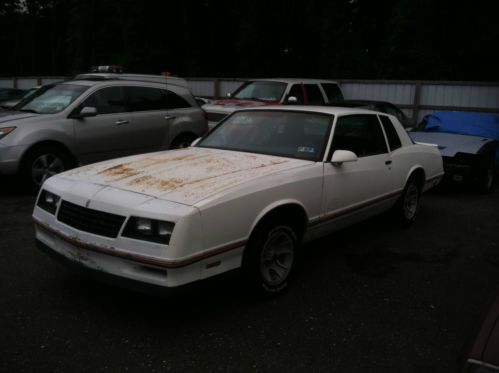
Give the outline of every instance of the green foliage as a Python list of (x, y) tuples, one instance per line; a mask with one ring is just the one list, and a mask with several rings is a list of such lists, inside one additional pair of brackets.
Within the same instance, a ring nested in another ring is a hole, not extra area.
[(70, 75), (88, 70), (94, 64), (121, 64), (133, 72), (156, 73), (168, 71), (180, 76), (243, 77), (294, 76), (331, 78), (388, 79), (498, 80), (499, 74), (493, 56), (499, 40), (499, 34), (491, 1), (480, 1), (465, 7), (449, 0), (275, 0), (271, 1), (243, 0), (232, 2), (209, 0), (158, 1), (106, 0), (3, 0), (0, 4), (0, 39), (5, 53), (0, 61), (0, 75)]

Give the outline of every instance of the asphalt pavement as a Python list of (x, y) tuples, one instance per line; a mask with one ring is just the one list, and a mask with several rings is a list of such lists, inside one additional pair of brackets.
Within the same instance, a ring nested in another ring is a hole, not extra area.
[(240, 287), (236, 273), (161, 296), (154, 296), (119, 288), (77, 275), (36, 248), (31, 214), (35, 198), (21, 190), (14, 180), (0, 180), (0, 372), (401, 372), (455, 372), (459, 370), (458, 357), (490, 304), (499, 294), (499, 185), (487, 196), (460, 190), (435, 191), (424, 195), (418, 221), (408, 229), (397, 228), (385, 214), (312, 243), (304, 247), (300, 270), (289, 290), (275, 299), (258, 301)]

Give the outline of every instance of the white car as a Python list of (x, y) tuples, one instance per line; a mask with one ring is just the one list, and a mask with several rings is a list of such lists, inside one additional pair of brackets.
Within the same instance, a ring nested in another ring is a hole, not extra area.
[(443, 176), (442, 159), (437, 146), (414, 144), (395, 117), (362, 109), (303, 106), (247, 109), (235, 112), (209, 134), (189, 148), (145, 154), (102, 162), (61, 173), (47, 180), (40, 191), (34, 210), (37, 243), (39, 247), (85, 267), (122, 278), (165, 287), (174, 287), (210, 277), (240, 267), (252, 286), (265, 294), (277, 293), (286, 287), (295, 266), (296, 253), (301, 244), (394, 207), (401, 222), (410, 223), (416, 219), (422, 192), (436, 185)]

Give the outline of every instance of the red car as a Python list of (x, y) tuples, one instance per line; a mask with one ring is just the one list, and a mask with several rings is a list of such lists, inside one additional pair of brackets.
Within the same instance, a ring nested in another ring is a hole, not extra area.
[(226, 99), (214, 100), (203, 106), (203, 110), (207, 111), (209, 126), (211, 128), (227, 115), (238, 109), (258, 106), (281, 105), (291, 104), (298, 105), (322, 105), (338, 101), (343, 100), (343, 94), (337, 82), (336, 81), (316, 79), (281, 78), (279, 79), (266, 79), (247, 81), (237, 89), (234, 93), (228, 94)]

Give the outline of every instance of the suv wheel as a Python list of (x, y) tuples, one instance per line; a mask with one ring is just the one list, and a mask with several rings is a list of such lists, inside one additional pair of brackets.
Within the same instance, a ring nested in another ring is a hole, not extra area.
[(196, 138), (194, 135), (190, 134), (182, 134), (178, 136), (171, 142), (170, 149), (175, 149), (186, 148), (190, 146), (191, 144)]
[(31, 150), (25, 157), (22, 163), (21, 176), (28, 186), (33, 190), (38, 190), (43, 184), (45, 180), (54, 175), (62, 172), (70, 168), (71, 164), (70, 158), (67, 153), (56, 148), (48, 146), (43, 146)]

